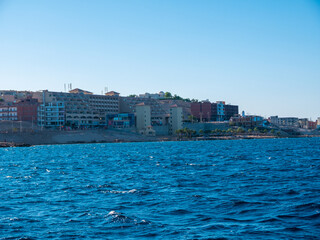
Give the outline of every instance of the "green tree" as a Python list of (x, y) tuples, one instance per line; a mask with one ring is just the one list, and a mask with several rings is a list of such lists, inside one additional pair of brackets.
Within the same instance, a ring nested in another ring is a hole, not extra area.
[(250, 129), (249, 128), (248, 133), (252, 133), (252, 129)]
[(132, 94), (127, 97), (137, 97), (137, 95), (136, 94)]
[(189, 121), (192, 122), (196, 122), (197, 120), (197, 118), (192, 115), (189, 115), (188, 118)]
[(241, 127), (240, 126), (237, 130), (237, 133), (244, 133), (246, 131)]
[(274, 135), (275, 133), (275, 129), (273, 129), (269, 132), (272, 132), (270, 133)]
[(164, 94), (165, 98), (172, 98), (172, 94), (169, 92), (165, 92), (165, 96)]
[(179, 96), (175, 94), (172, 98), (172, 99), (177, 100), (182, 100), (182, 97)]
[(254, 133), (255, 131), (256, 133), (260, 131), (259, 130), (256, 126), (254, 129)]
[(228, 128), (226, 132), (229, 133), (233, 133), (233, 129), (232, 128)]

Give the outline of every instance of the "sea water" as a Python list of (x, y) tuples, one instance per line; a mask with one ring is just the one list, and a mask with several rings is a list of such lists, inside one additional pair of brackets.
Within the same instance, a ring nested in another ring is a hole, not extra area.
[(320, 239), (320, 138), (299, 139), (274, 139), (188, 142), (161, 142), (35, 146), (27, 148), (0, 148), (0, 239)]

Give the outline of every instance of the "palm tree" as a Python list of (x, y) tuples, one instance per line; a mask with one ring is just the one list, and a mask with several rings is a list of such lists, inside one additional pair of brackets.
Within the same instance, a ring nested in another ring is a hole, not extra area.
[(238, 127), (237, 132), (238, 133), (243, 133), (244, 131), (245, 130), (241, 127)]

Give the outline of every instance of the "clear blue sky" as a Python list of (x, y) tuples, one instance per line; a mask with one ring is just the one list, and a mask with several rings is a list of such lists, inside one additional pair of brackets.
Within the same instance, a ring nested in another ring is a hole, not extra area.
[(212, 101), (224, 100), (228, 103), (238, 104), (240, 109), (252, 114), (307, 117), (314, 119), (320, 115), (320, 1), (312, 0), (207, 0), (154, 0), (150, 1), (120, 0), (109, 1), (105, 0), (56, 0), (52, 1), (34, 0), (0, 0), (0, 89), (35, 90), (47, 89), (57, 91), (63, 91), (65, 83), (72, 83), (76, 87), (99, 93), (107, 86), (109, 90), (117, 91), (124, 95), (148, 92), (169, 91), (183, 97), (196, 98), (200, 100), (208, 99)]

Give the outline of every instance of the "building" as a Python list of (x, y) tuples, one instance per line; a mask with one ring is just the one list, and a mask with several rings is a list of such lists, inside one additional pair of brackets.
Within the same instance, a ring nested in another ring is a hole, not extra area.
[(14, 97), (16, 96), (12, 95), (4, 94), (6, 95), (1, 95), (0, 97), (1, 101), (6, 103), (10, 102), (14, 102), (16, 98)]
[(299, 123), (301, 128), (310, 129), (316, 129), (317, 127), (317, 121), (310, 121), (306, 118), (302, 118), (304, 119), (299, 119)]
[(64, 126), (65, 124), (65, 109), (64, 102), (50, 102), (48, 103), (42, 103), (38, 108), (38, 118), (37, 116), (38, 122), (38, 126), (45, 127), (59, 128)]
[(104, 94), (107, 96), (114, 96), (119, 97), (120, 95), (120, 93), (113, 91), (111, 91)]
[(72, 93), (61, 92), (57, 92), (45, 91), (37, 92), (33, 94), (34, 98), (37, 98), (40, 103), (44, 104), (51, 103), (54, 105), (59, 102), (64, 104), (65, 110), (65, 125), (70, 126), (76, 128), (91, 127), (102, 126), (106, 125), (106, 115), (115, 114), (119, 114), (119, 97), (117, 96), (95, 95), (90, 92), (79, 89), (75, 89), (70, 91)]
[(29, 98), (32, 96), (32, 92), (28, 91), (24, 91), (8, 90), (0, 90), (0, 99), (2, 99), (2, 101), (9, 103), (18, 100)]
[(308, 121), (308, 129), (317, 129), (317, 121), (313, 122), (314, 121)]
[(239, 109), (240, 108), (236, 105), (224, 104), (224, 111), (225, 119), (228, 120), (232, 117), (238, 115)]
[(70, 90), (69, 93), (74, 93), (79, 94), (79, 93), (91, 95), (94, 93), (88, 91), (77, 88), (76, 89)]
[(279, 126), (294, 127), (298, 127), (300, 126), (299, 121), (299, 119), (295, 117), (283, 117), (279, 118), (278, 116), (271, 116), (270, 118), (270, 122), (275, 125)]
[(216, 107), (216, 105), (210, 105), (212, 104), (208, 101), (203, 101), (205, 102), (197, 102), (191, 103), (191, 115), (198, 119), (201, 122), (206, 122), (211, 121), (212, 113), (213, 111), (217, 111)]
[(139, 133), (148, 136), (155, 136), (155, 130), (152, 128), (151, 123), (151, 107), (147, 105), (144, 104), (146, 103), (141, 103), (136, 105), (136, 111), (135, 116), (136, 114), (136, 128)]
[(191, 103), (191, 115), (198, 119), (200, 122), (215, 121), (227, 121), (233, 116), (237, 115), (238, 113), (238, 106), (236, 105), (225, 104), (225, 102), (223, 101), (217, 101), (216, 103), (212, 103), (209, 101), (205, 101), (201, 102), (195, 102)]
[(320, 117), (318, 117), (317, 122), (317, 129), (320, 129)]
[(247, 128), (252, 128), (260, 126), (263, 126), (264, 122), (264, 118), (260, 116), (254, 115), (248, 115), (242, 116), (238, 115), (230, 118), (230, 123), (236, 126), (241, 126)]
[(123, 113), (119, 114), (107, 115), (107, 125), (113, 128), (129, 128), (135, 126), (135, 118), (134, 114), (128, 113)]
[(20, 121), (24, 121), (33, 122), (37, 123), (37, 113), (39, 105), (39, 103), (37, 99), (30, 98), (26, 98), (26, 99), (19, 100), (12, 105), (17, 107), (17, 112), (18, 120)]
[(17, 107), (15, 106), (0, 106), (0, 121), (17, 121), (18, 119), (18, 114)]
[(301, 128), (308, 129), (309, 127), (308, 121), (309, 122), (308, 118), (303, 118), (298, 120), (299, 124), (300, 129)]
[(165, 98), (165, 93), (162, 91), (158, 92), (160, 93), (153, 93), (149, 94), (151, 93), (139, 94), (140, 99), (141, 98), (146, 98), (157, 99), (161, 99)]
[(34, 99), (28, 98), (26, 99), (20, 100), (16, 100), (13, 102), (4, 103), (4, 105), (0, 107), (0, 121), (2, 120), (17, 121), (22, 121), (37, 122), (37, 111), (39, 104), (37, 100), (38, 99)]
[(182, 108), (183, 114), (183, 120), (188, 120), (190, 115), (191, 115), (191, 102), (187, 102), (183, 100), (170, 99), (167, 99), (163, 100), (158, 100), (163, 110), (168, 114), (170, 114), (170, 108), (174, 105), (175, 105)]
[(182, 129), (183, 127), (183, 112), (182, 108), (177, 106), (178, 105), (175, 105), (170, 108), (169, 126), (169, 134), (175, 134), (177, 130)]
[(154, 99), (150, 98), (130, 97), (121, 97), (120, 100), (120, 113), (131, 113), (135, 114), (136, 112), (136, 106), (142, 103), (148, 106), (150, 106), (151, 121), (150, 125), (155, 126), (161, 126), (166, 125), (168, 124), (169, 114), (163, 107), (159, 100)]
[(151, 126), (151, 107), (147, 105), (144, 104), (146, 103), (141, 103), (136, 105), (136, 127), (138, 131), (139, 132), (144, 130), (149, 126)]

